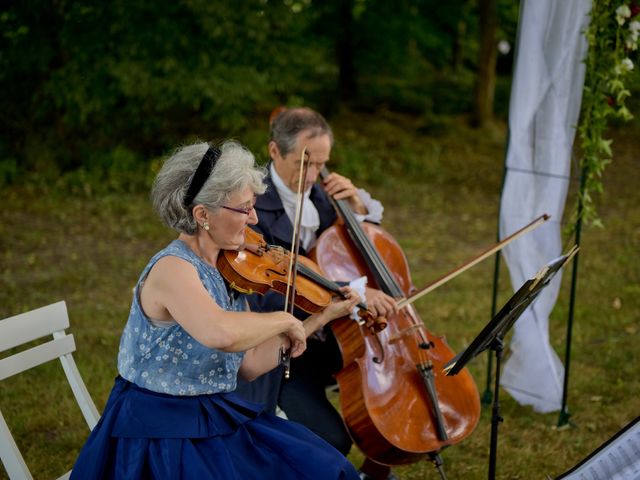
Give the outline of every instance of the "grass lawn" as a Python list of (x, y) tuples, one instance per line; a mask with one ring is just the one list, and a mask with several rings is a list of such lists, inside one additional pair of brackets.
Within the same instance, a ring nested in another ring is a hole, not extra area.
[[(558, 413), (542, 415), (515, 403), (505, 391), (500, 394), (503, 422), (499, 427), (497, 479), (544, 479), (569, 469), (640, 413), (639, 339), (640, 333), (640, 191), (636, 186), (639, 127), (633, 125), (613, 131), (614, 160), (604, 174), (604, 194), (596, 198), (605, 229), (583, 229), (573, 335), (568, 403), (573, 425), (557, 429)], [(4, 188), (0, 213), (0, 319), (61, 300), (66, 300), (77, 347), (76, 361), (100, 412), (104, 406), (116, 372), (116, 356), (119, 338), (128, 314), (132, 288), (148, 259), (176, 235), (161, 225), (151, 208), (147, 192), (67, 195), (61, 185), (40, 183)], [(384, 227), (401, 243), (409, 261), (414, 283), (418, 289), (494, 243), (503, 170), (505, 131), (503, 125), (482, 131), (469, 130), (460, 122), (439, 133), (427, 130), (418, 119), (388, 114), (368, 118), (346, 113), (332, 119), (337, 141), (332, 167), (365, 187), (385, 205)], [(35, 477), (48, 479), (69, 470), (88, 433), (58, 364), (51, 364), (0, 383), (0, 406)], [(490, 318), (494, 262), (490, 258), (418, 301), (416, 307), (430, 332), (445, 336), (455, 352), (465, 348)], [(449, 479), (486, 479), (489, 459), (490, 411), (484, 407), (477, 429), (465, 440), (442, 453)], [(560, 358), (564, 359), (570, 279), (569, 271), (563, 278), (561, 293), (550, 320), (550, 339)], [(438, 479), (433, 467), (425, 462), (397, 468), (402, 479)], [(469, 367), (481, 394), (485, 391), (487, 355), (481, 355)], [(499, 303), (506, 301), (512, 291), (504, 262), (500, 262)], [(349, 458), (358, 465), (362, 455), (354, 448)], [(576, 181), (566, 209), (574, 208)]]

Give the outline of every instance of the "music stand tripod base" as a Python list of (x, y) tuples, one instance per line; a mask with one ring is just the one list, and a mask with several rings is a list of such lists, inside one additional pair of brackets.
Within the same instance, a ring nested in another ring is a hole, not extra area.
[(494, 351), (496, 358), (494, 394), (492, 412), (489, 469), (489, 480), (495, 480), (497, 453), (498, 425), (504, 420), (500, 415), (499, 392), (501, 359), (502, 360), (505, 336), (520, 316), (532, 303), (539, 294), (550, 282), (557, 272), (569, 262), (577, 252), (579, 247), (575, 245), (568, 253), (550, 262), (538, 271), (536, 275), (524, 283), (505, 304), (502, 308), (488, 323), (465, 350), (456, 356), (444, 366), (443, 371), (448, 375), (455, 375), (460, 371), (474, 358), (487, 349)]

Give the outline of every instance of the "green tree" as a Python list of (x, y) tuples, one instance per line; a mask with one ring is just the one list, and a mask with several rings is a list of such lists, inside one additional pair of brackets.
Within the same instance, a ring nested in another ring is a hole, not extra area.
[[(206, 139), (240, 135), (256, 124), (265, 129), (269, 112), (279, 104), (307, 104), (328, 114), (341, 104), (371, 110), (385, 108), (422, 115), (432, 113), (439, 115), (471, 111), (478, 54), (478, 17), (473, 0), (324, 0), (246, 0), (238, 3), (219, 0), (180, 0), (172, 2), (147, 2), (82, 0), (64, 1), (27, 0), (6, 5), (0, 15), (0, 106), (3, 110), (0, 141), (0, 182), (13, 179), (20, 170), (35, 170), (53, 175), (79, 169), (98, 177), (113, 168), (126, 172), (195, 136)], [(499, 11), (512, 0), (500, 0)]]

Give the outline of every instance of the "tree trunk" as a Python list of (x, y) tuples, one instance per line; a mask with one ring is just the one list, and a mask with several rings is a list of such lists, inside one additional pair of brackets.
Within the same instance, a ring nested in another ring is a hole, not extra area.
[(474, 124), (480, 128), (491, 121), (493, 117), (493, 104), (495, 91), (496, 73), (496, 61), (497, 57), (496, 46), (497, 14), (496, 0), (480, 0), (479, 4), (480, 8), (480, 45), (477, 77), (476, 82), (474, 105)]

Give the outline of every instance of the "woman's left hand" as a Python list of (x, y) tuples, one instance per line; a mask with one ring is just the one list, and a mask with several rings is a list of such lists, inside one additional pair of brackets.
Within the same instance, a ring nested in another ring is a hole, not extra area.
[(307, 335), (310, 335), (314, 332), (320, 329), (328, 323), (333, 320), (349, 315), (355, 305), (361, 301), (360, 296), (348, 286), (339, 288), (346, 298), (338, 299), (334, 298), (331, 303), (320, 312), (312, 315), (303, 321)]
[(335, 299), (327, 306), (323, 312), (324, 316), (327, 318), (327, 322), (335, 319), (349, 315), (353, 308), (361, 301), (361, 297), (353, 290), (347, 286), (339, 288), (345, 297), (344, 299)]

